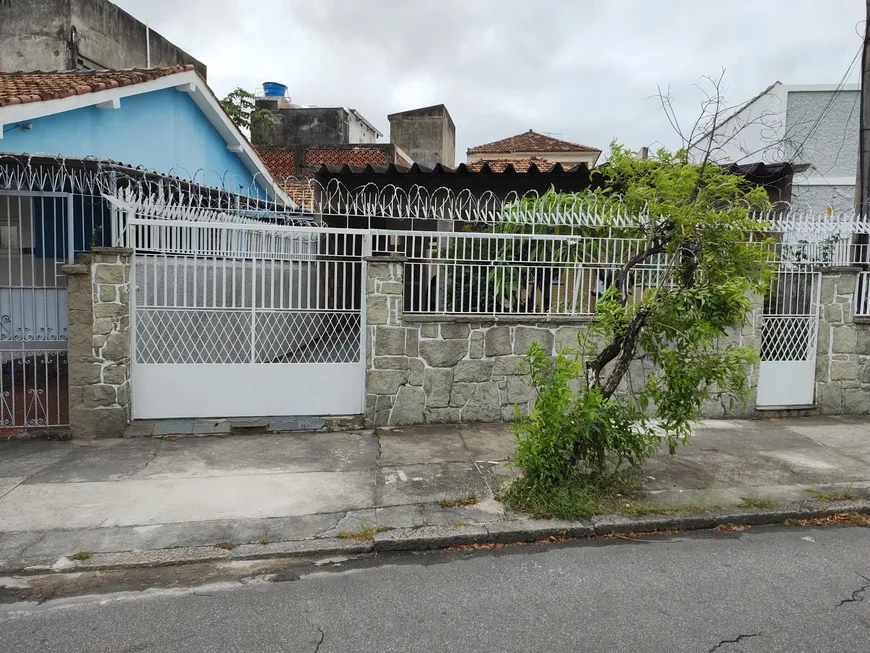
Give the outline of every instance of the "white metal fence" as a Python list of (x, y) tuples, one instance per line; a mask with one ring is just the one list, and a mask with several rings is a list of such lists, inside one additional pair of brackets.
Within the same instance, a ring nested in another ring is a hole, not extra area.
[(870, 272), (865, 271), (858, 274), (857, 284), (855, 294), (855, 304), (854, 308), (856, 316), (866, 317), (870, 317)]

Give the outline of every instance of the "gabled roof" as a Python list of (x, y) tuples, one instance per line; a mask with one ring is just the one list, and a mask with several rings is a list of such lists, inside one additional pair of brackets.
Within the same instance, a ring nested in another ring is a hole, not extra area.
[(193, 64), (149, 69), (110, 70), (87, 72), (28, 72), (0, 73), (0, 107), (16, 104), (21, 104), (58, 99), (132, 85), (161, 78), (168, 75), (194, 70)]
[(516, 172), (521, 173), (528, 172), (533, 164), (539, 172), (547, 172), (557, 165), (555, 162), (542, 158), (537, 157), (529, 158), (506, 158), (489, 159), (483, 158), (466, 164), (469, 170), (479, 172), (486, 164), (491, 172), (498, 173), (504, 172), (507, 166), (511, 165)]
[(85, 72), (73, 71), (0, 73), (0, 147), (2, 147), (3, 126), (86, 107), (93, 106), (109, 109), (120, 109), (123, 98), (148, 92), (172, 88), (187, 93), (228, 145), (227, 149), (237, 155), (249, 172), (260, 181), (269, 194), (274, 187), (281, 200), (293, 205), (285, 193), (276, 187), (266, 167), (246, 137), (225, 113), (218, 99), (192, 65), (185, 65), (146, 69), (132, 69)]
[(500, 153), (539, 152), (602, 152), (598, 148), (569, 142), (538, 133), (530, 129), (526, 132), (497, 141), (473, 147), (467, 150), (467, 154)]

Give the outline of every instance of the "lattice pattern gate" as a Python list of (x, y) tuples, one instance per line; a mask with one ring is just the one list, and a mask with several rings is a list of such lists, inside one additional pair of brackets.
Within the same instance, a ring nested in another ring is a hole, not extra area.
[(133, 274), (134, 316), (133, 412), (135, 418), (356, 414), (363, 412), (362, 326), (361, 322), (364, 235), (320, 229), (248, 225), (174, 225), (135, 227), (194, 232), (181, 239), (139, 240), (162, 252), (140, 252), (135, 256)]
[(811, 406), (814, 400), (815, 365), (818, 335), (820, 275), (809, 266), (781, 270), (777, 272), (765, 299), (762, 323), (761, 361), (759, 372), (757, 405), (763, 407), (786, 406)]

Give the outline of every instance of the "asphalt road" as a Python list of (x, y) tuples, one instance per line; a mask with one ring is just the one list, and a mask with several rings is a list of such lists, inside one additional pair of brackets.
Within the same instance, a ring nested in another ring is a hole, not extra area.
[(527, 546), (482, 553), (438, 553), (299, 569), (277, 578), (259, 578), (173, 590), (160, 589), (0, 605), (0, 651), (103, 652), (344, 652), (445, 651), (468, 652), (558, 651), (685, 652), (788, 651), (866, 653), (870, 647), (870, 529), (853, 528), (749, 530), (739, 534), (699, 533), (645, 541), (612, 540), (561, 546)]

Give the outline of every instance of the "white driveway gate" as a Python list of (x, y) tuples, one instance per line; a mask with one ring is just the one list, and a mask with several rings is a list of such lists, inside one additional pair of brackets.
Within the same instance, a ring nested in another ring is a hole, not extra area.
[(814, 401), (814, 386), (819, 314), (820, 275), (808, 267), (804, 269), (781, 270), (777, 273), (765, 301), (761, 327), (762, 331), (761, 354), (757, 396), (757, 406), (763, 407), (811, 406)]
[(363, 257), (366, 236), (349, 231), (253, 224), (186, 223), (179, 221), (133, 220), (128, 225), (136, 247), (132, 275), (134, 333), (133, 354), (133, 417), (147, 418), (354, 414), (363, 413), (364, 389), (362, 309)]

